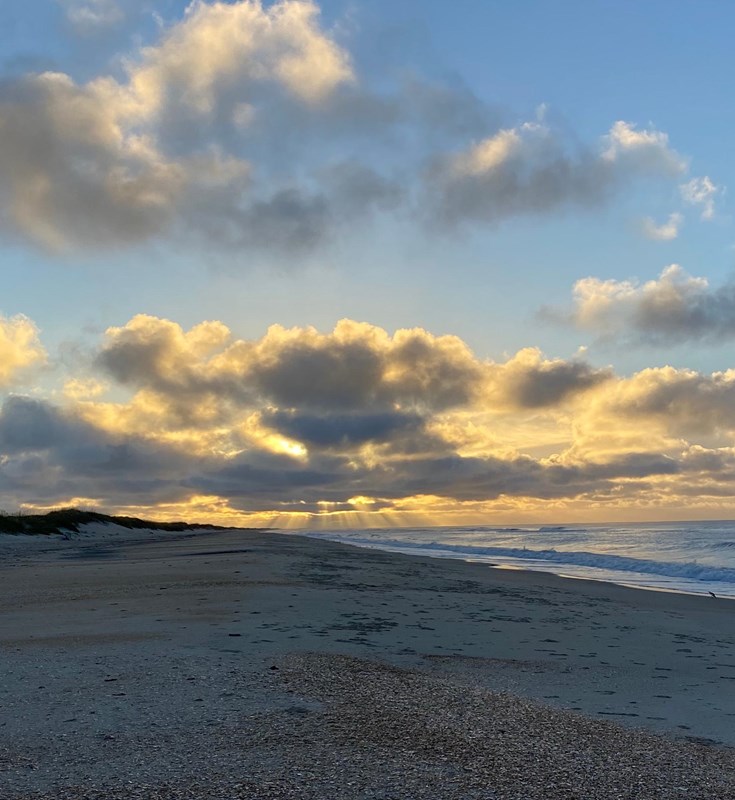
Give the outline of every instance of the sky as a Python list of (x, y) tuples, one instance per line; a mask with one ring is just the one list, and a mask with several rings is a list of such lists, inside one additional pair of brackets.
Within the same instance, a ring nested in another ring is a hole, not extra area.
[(735, 514), (735, 234), (729, 186), (735, 186), (732, 36), (735, 12), (724, 3), (567, 1), (562, 3), (413, 0), (234, 0), (3, 0), (0, 14), (0, 509), (38, 511), (69, 505), (156, 518), (286, 527), (331, 527), (732, 518)]

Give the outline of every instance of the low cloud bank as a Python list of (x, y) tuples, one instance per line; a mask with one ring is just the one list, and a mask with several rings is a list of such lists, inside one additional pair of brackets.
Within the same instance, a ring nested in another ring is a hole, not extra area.
[(735, 371), (707, 374), (671, 368), (648, 369), (625, 378), (580, 359), (546, 359), (538, 349), (526, 348), (502, 363), (479, 359), (458, 336), (435, 336), (421, 328), (389, 332), (372, 325), (344, 319), (331, 332), (274, 326), (259, 340), (236, 339), (223, 323), (209, 320), (186, 331), (170, 320), (140, 315), (106, 333), (86, 374), (67, 376), (64, 400), (8, 394), (0, 412), (0, 498), (6, 507), (25, 501), (44, 508), (79, 496), (110, 509), (169, 509), (180, 516), (189, 510), (261, 521), (291, 515), (300, 520), (327, 513), (487, 513), (496, 508), (521, 510), (550, 502), (556, 509), (652, 506), (691, 502), (693, 486), (699, 501), (719, 508), (735, 490)]

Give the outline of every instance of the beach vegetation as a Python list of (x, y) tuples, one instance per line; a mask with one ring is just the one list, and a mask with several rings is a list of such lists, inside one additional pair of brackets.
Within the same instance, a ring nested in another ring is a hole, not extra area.
[(115, 516), (93, 511), (70, 508), (61, 508), (42, 514), (31, 514), (26, 510), (10, 513), (3, 511), (0, 515), (0, 533), (22, 535), (46, 535), (72, 533), (78, 533), (81, 526), (92, 523), (112, 524), (129, 529), (151, 529), (169, 531), (181, 531), (203, 529), (221, 529), (221, 526), (190, 523), (182, 521), (154, 521), (125, 516)]

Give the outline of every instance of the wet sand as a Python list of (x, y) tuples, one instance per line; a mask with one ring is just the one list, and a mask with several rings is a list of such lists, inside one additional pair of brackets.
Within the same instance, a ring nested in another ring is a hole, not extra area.
[[(484, 565), (390, 554), (297, 537), (235, 531), (206, 534), (154, 536), (150, 541), (51, 542), (41, 547), (0, 550), (0, 797), (63, 796), (64, 787), (87, 787), (68, 797), (110, 797), (128, 782), (128, 797), (153, 797), (151, 786), (229, 780), (227, 797), (331, 796), (348, 798), (432, 796), (437, 797), (515, 797), (508, 788), (486, 786), (486, 794), (470, 795), (468, 787), (450, 790), (450, 776), (432, 768), (409, 793), (395, 794), (374, 784), (386, 770), (360, 784), (357, 765), (344, 763), (338, 787), (325, 796), (305, 768), (324, 744), (314, 739), (334, 700), (306, 679), (314, 668), (352, 670), (368, 685), (376, 674), (405, 686), (415, 681), (430, 699), (430, 685), (475, 704), (490, 691), (528, 698), (541, 716), (549, 712), (560, 730), (581, 714), (630, 744), (622, 725), (662, 734), (677, 763), (708, 764), (724, 782), (713, 796), (690, 786), (687, 797), (730, 797), (735, 736), (735, 602), (645, 591), (536, 573), (489, 569)], [(565, 786), (550, 798), (636, 796)], [(215, 797), (203, 789), (197, 794), (159, 794), (168, 797)], [(306, 727), (312, 732), (296, 741), (288, 732)], [(578, 712), (554, 718), (554, 707)], [(294, 764), (304, 764), (305, 774), (293, 778)], [(237, 779), (246, 787), (241, 795), (230, 784)], [(348, 706), (343, 685), (339, 707)], [(288, 786), (280, 776), (289, 763)], [(399, 670), (383, 674), (381, 663)]]

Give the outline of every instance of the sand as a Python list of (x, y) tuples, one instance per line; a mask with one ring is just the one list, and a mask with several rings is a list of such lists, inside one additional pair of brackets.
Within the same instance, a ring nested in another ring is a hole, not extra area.
[(216, 798), (614, 798), (735, 798), (735, 602), (645, 591), (467, 563), (389, 554), (298, 537), (248, 532), (143, 535), (106, 537), (0, 545), (0, 798)]

